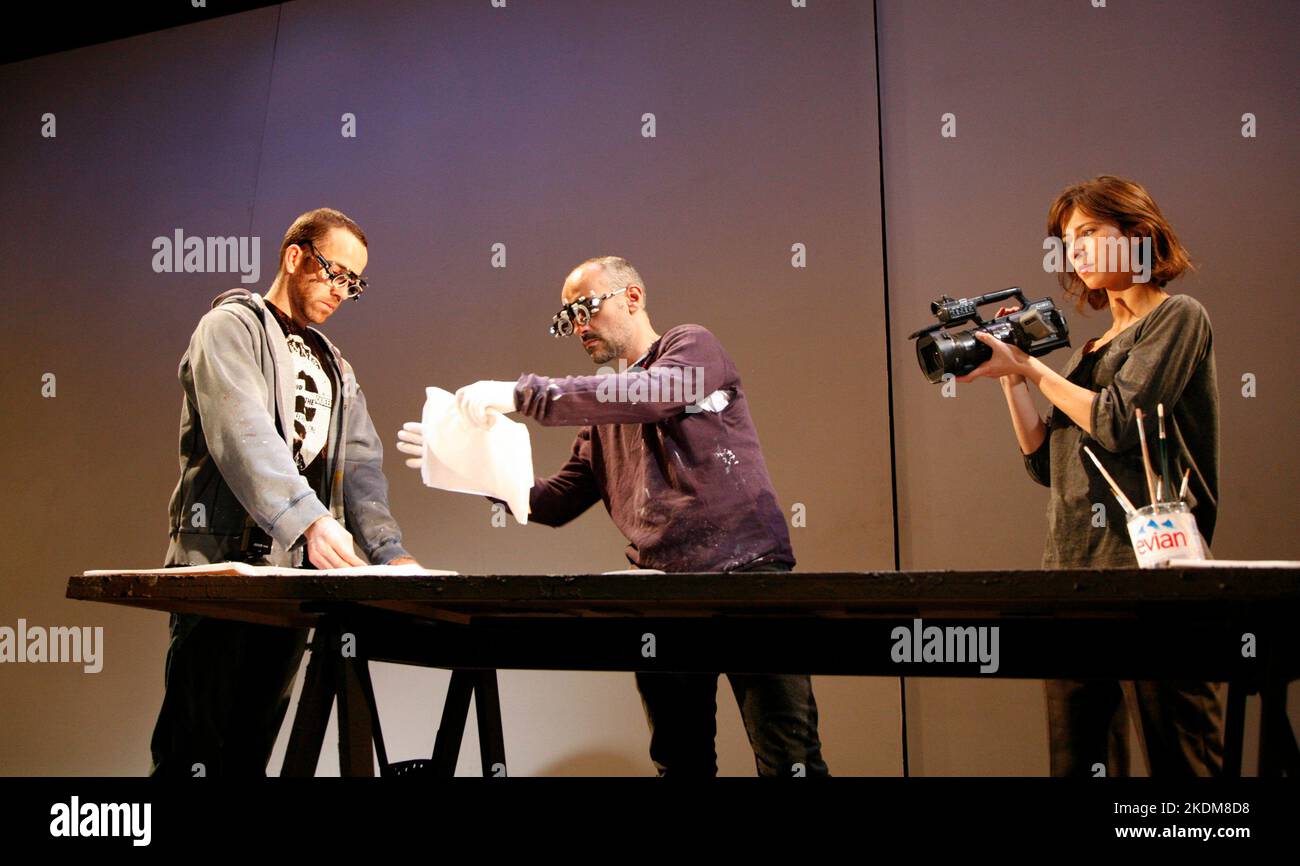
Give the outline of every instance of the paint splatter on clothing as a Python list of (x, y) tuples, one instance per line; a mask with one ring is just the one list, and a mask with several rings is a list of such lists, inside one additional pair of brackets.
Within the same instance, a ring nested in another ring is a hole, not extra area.
[(772, 484), (736, 367), (715, 336), (702, 326), (687, 324), (666, 331), (637, 363), (621, 372), (590, 376), (551, 378), (527, 374), (519, 378), (515, 391), (518, 411), (547, 426), (582, 425), (569, 460), (557, 474), (537, 480), (530, 494), (531, 520), (553, 527), (567, 523), (601, 500), (628, 541), (626, 556), (634, 566), (668, 571), (726, 571), (763, 562), (795, 563), (785, 519)]

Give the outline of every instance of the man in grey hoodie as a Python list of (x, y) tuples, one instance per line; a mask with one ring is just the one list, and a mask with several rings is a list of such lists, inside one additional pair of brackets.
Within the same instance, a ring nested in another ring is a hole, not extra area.
[[(170, 505), (168, 567), (236, 560), (266, 565), (329, 568), (375, 564), (413, 564), (389, 508), (381, 445), (353, 370), (334, 345), (315, 327), (329, 318), (345, 298), (357, 299), (366, 287), (367, 239), (358, 225), (339, 211), (323, 208), (300, 215), (283, 238), (277, 275), (265, 297), (238, 288), (221, 294), (198, 323), (178, 369), (184, 396), (180, 428), (180, 478)], [(166, 692), (151, 741), (154, 776), (263, 775), (286, 711), (308, 631), (174, 613), (166, 665)]]

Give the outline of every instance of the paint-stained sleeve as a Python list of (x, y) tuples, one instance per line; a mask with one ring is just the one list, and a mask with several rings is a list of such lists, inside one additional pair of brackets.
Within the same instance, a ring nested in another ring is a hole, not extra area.
[(663, 334), (658, 355), (647, 369), (635, 368), (619, 372), (612, 370), (594, 375), (553, 378), (530, 374), (523, 374), (516, 383), (515, 400), (518, 411), (544, 425), (553, 426), (654, 423), (678, 415), (717, 390), (733, 390), (738, 379), (735, 368), (716, 337), (701, 325), (682, 325)]
[(344, 431), (346, 439), (343, 490), (347, 528), (372, 564), (384, 564), (393, 559), (411, 555), (404, 549), (401, 529), (390, 511), (387, 480), (383, 470), (383, 446), (368, 411), (365, 395), (353, 376), (349, 376), (355, 389), (352, 396), (352, 403), (347, 413), (348, 429)]
[[(558, 472), (546, 478), (536, 478), (530, 493), (530, 508), (529, 521), (557, 528), (576, 518), (601, 499), (602, 495), (591, 464), (592, 428), (586, 427), (581, 430), (575, 440), (570, 457)], [(489, 497), (494, 502), (510, 508), (503, 500)]]

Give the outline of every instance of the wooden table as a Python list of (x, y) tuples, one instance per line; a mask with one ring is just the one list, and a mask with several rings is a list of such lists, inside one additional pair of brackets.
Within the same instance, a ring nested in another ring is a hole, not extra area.
[[(306, 572), (289, 577), (155, 574), (71, 577), (67, 597), (266, 624), (314, 628), (310, 660), (282, 771), (284, 775), (314, 775), (332, 705), (338, 699), (341, 773), (372, 776), (376, 750), (383, 775), (418, 771), (453, 776), (471, 697), (475, 694), (483, 775), (504, 775), (506, 765), (496, 675), (498, 669), (805, 673), (835, 675), (1046, 678), (1193, 679), (1228, 682), (1225, 773), (1240, 775), (1246, 695), (1261, 695), (1259, 775), (1300, 775), (1300, 753), (1286, 713), (1286, 683), (1300, 677), (1300, 569), (1224, 567), (1215, 569), (962, 571), (810, 573), (385, 576), (331, 576)], [(431, 760), (389, 764), (368, 669), (369, 660), (448, 668), (453, 674)], [(984, 674), (977, 663), (899, 662), (892, 659), (896, 627), (914, 627), (917, 617), (928, 627), (999, 627), (999, 666)]]

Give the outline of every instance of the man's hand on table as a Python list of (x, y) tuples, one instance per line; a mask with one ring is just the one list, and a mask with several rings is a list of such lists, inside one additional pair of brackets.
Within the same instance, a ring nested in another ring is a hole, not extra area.
[(308, 559), (317, 569), (326, 569), (368, 565), (355, 555), (352, 537), (333, 516), (326, 515), (319, 518), (306, 529), (305, 533)]

